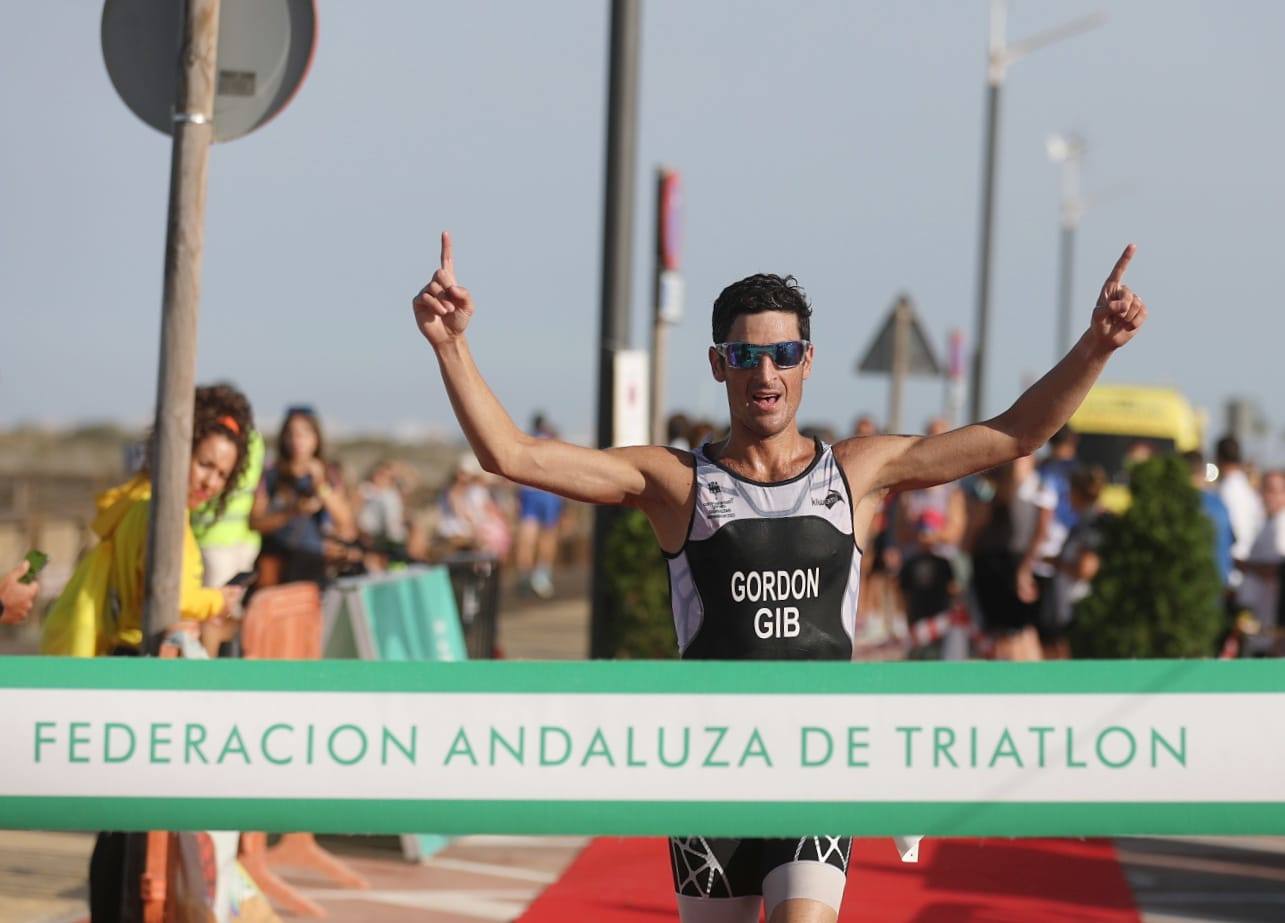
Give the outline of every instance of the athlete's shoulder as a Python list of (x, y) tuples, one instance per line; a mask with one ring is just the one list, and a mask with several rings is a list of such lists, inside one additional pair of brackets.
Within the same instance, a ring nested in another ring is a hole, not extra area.
[(905, 449), (907, 441), (914, 437), (880, 434), (865, 436), (853, 436), (834, 443), (831, 449), (837, 462), (842, 468), (854, 495), (858, 499), (873, 491), (880, 480), (881, 473), (886, 465)]
[(626, 460), (642, 474), (646, 482), (644, 496), (647, 500), (682, 504), (691, 494), (694, 470), (697, 463), (692, 452), (660, 444), (611, 448), (608, 452)]

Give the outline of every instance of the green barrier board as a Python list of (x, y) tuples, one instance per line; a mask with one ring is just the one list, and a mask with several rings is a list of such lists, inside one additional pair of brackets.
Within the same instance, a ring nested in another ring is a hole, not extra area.
[[(350, 582), (341, 590), (342, 600), (327, 649), (330, 656), (342, 651), (366, 660), (386, 662), (453, 662), (467, 659), (467, 652), (448, 570), (444, 567), (410, 569), (375, 578)], [(402, 833), (403, 853), (408, 860), (416, 861), (430, 856), (449, 845), (449, 838), (439, 834), (416, 834)]]

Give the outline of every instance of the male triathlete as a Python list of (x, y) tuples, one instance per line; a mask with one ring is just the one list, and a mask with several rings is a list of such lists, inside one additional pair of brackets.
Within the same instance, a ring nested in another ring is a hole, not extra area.
[[(850, 659), (858, 590), (860, 549), (858, 545), (884, 492), (942, 484), (1034, 452), (1067, 421), (1116, 349), (1130, 341), (1147, 316), (1143, 302), (1122, 283), (1135, 247), (1127, 246), (1102, 288), (1087, 330), (1066, 357), (999, 416), (935, 436), (858, 436), (830, 445), (800, 435), (795, 417), (814, 358), (808, 302), (792, 276), (754, 275), (724, 289), (713, 306), (713, 343), (708, 354), (712, 377), (726, 387), (731, 431), (725, 440), (684, 451), (660, 446), (591, 449), (526, 434), (515, 425), (480, 375), (464, 335), (475, 308), (470, 294), (456, 283), (450, 236), (443, 232), (440, 268), (412, 301), (418, 326), (434, 350), (454, 412), (480, 462), (490, 472), (573, 499), (638, 507), (648, 517), (670, 569), (675, 625), (682, 657), (689, 659)], [(756, 921), (763, 901), (769, 923), (837, 920), (851, 842), (845, 837), (818, 836), (799, 839), (673, 838), (670, 845), (680, 917), (685, 921)]]

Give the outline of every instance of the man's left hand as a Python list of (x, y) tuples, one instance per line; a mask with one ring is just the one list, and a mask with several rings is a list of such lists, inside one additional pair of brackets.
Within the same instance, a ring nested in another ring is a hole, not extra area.
[(1147, 309), (1142, 299), (1123, 283), (1125, 272), (1136, 250), (1135, 244), (1129, 244), (1118, 260), (1103, 286), (1092, 315), (1090, 330), (1097, 342), (1108, 350), (1117, 349), (1131, 340), (1146, 319)]

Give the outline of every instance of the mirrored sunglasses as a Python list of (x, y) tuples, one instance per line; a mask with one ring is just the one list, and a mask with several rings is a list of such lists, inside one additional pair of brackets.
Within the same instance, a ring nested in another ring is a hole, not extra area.
[(733, 368), (745, 370), (756, 368), (762, 355), (770, 357), (777, 369), (786, 369), (798, 366), (803, 360), (810, 340), (793, 340), (767, 344), (755, 344), (743, 342), (728, 342), (716, 344), (715, 349), (727, 362)]

